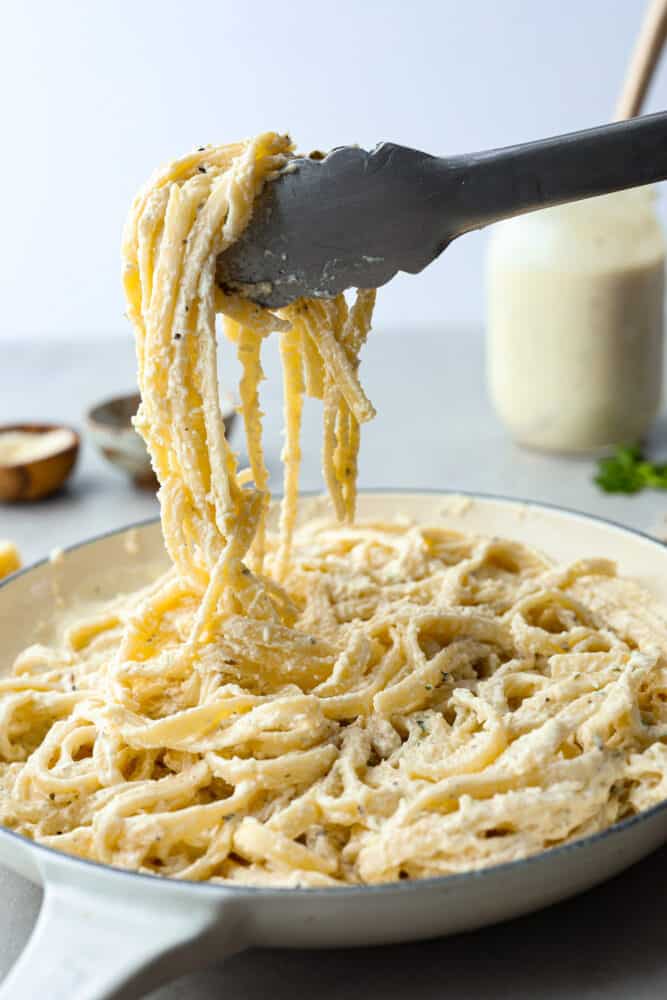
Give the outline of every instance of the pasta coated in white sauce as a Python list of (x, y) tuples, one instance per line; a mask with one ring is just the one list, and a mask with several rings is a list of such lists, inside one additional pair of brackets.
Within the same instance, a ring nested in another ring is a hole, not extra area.
[[(667, 796), (667, 623), (645, 594), (601, 559), (559, 569), (541, 554), (514, 542), (465, 536), (432, 524), (353, 523), (359, 426), (374, 414), (358, 379), (359, 353), (370, 327), (374, 293), (359, 292), (355, 302), (299, 302), (275, 316), (215, 287), (215, 259), (248, 224), (254, 198), (285, 161), (290, 140), (270, 133), (248, 143), (202, 149), (158, 172), (134, 203), (124, 240), (126, 294), (136, 335), (142, 405), (138, 420), (160, 480), (163, 532), (173, 568), (140, 593), (121, 597), (66, 630), (57, 646), (27, 648), (0, 684), (0, 822), (40, 843), (113, 865), (184, 879), (312, 886), (376, 882), (457, 872), (522, 857), (606, 827)], [(274, 329), (281, 340), (285, 393), (285, 488), (277, 533), (267, 529), (268, 475), (263, 459), (259, 393), (262, 341)], [(301, 405), (304, 394), (324, 401), (323, 465), (337, 520), (296, 526)], [(239, 473), (225, 437), (218, 403), (215, 316), (220, 313), (242, 364), (240, 395), (250, 468)]]

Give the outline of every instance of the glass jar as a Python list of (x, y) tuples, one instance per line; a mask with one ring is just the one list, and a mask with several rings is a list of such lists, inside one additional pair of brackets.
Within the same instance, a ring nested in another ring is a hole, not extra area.
[(665, 244), (652, 189), (641, 188), (536, 212), (497, 225), (492, 233), (488, 253), (487, 288), (488, 382), (496, 410), (517, 442), (540, 450), (599, 453), (614, 445), (639, 443), (656, 417), (661, 402)]

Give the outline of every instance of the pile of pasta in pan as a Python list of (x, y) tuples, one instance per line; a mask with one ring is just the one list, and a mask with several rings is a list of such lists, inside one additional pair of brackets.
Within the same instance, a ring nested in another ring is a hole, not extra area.
[[(667, 751), (667, 625), (636, 584), (616, 578), (612, 564), (588, 560), (563, 569), (524, 545), (404, 521), (354, 524), (360, 425), (374, 414), (359, 380), (359, 354), (370, 328), (375, 293), (361, 290), (350, 300), (300, 301), (274, 314), (215, 286), (216, 259), (246, 228), (255, 198), (285, 163), (292, 149), (288, 138), (270, 134), (237, 145), (203, 148), (158, 172), (134, 201), (122, 249), (128, 312), (135, 330), (142, 404), (135, 424), (147, 442), (159, 480), (162, 526), (172, 569), (137, 594), (121, 596), (65, 630), (58, 645), (27, 648), (0, 684), (0, 823), (41, 843), (112, 865), (178, 878), (257, 884), (324, 886), (449, 874), (519, 858), (602, 829), (666, 797)], [(285, 406), (284, 491), (277, 530), (268, 529), (269, 478), (262, 450), (261, 350), (272, 332), (281, 340)], [(323, 401), (323, 471), (336, 518), (297, 526), (300, 419), (304, 395)], [(216, 316), (243, 366), (239, 392), (249, 466), (240, 470), (225, 437), (218, 399)]]

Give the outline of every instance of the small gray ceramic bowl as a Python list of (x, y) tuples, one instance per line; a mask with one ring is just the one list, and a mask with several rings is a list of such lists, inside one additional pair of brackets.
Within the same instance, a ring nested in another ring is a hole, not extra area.
[[(147, 489), (156, 489), (158, 485), (157, 479), (153, 470), (145, 443), (133, 427), (131, 422), (138, 409), (140, 398), (138, 392), (127, 395), (115, 397), (91, 408), (87, 415), (87, 424), (88, 430), (99, 451), (111, 463), (129, 475), (137, 486)], [(229, 436), (236, 417), (236, 410), (231, 397), (223, 396), (221, 403), (226, 436)]]

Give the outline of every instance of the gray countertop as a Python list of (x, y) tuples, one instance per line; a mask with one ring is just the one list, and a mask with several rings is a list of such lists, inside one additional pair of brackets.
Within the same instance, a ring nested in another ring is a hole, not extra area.
[[(662, 911), (662, 888), (667, 882), (667, 847), (623, 875), (576, 899), (511, 923), (443, 941), (381, 949), (325, 953), (257, 951), (235, 956), (221, 967), (180, 981), (153, 994), (155, 1000), (265, 997), (269, 989), (276, 1000), (301, 995), (315, 982), (319, 1000), (359, 995), (371, 998), (450, 997), (465, 1000), (492, 998), (657, 998), (667, 995), (667, 928)], [(365, 352), (362, 376), (380, 415), (365, 431), (360, 464), (360, 486), (471, 490), (546, 501), (603, 516), (649, 532), (664, 531), (667, 496), (649, 492), (630, 498), (601, 495), (592, 483), (592, 462), (530, 453), (512, 446), (494, 417), (485, 394), (482, 343), (479, 333), (460, 335), (432, 330), (407, 333), (375, 331)], [(81, 427), (85, 407), (134, 386), (133, 350), (129, 336), (99, 341), (4, 343), (0, 379), (0, 421), (61, 420)], [(85, 439), (80, 464), (68, 490), (44, 503), (0, 508), (0, 536), (17, 541), (27, 563), (94, 534), (157, 514), (156, 498), (135, 488), (96, 454)], [(11, 874), (0, 871), (0, 895), (4, 902), (0, 946), (0, 976), (4, 974), (26, 939), (39, 907), (39, 891)], [(281, 397), (275, 348), (269, 347), (265, 368), (269, 379), (263, 388), (268, 464), (279, 488), (281, 433)], [(305, 409), (302, 488), (319, 489), (320, 421), (315, 404)], [(667, 423), (657, 425), (652, 443), (657, 453), (667, 445)], [(220, 377), (227, 386), (234, 385), (236, 366), (226, 361)]]

